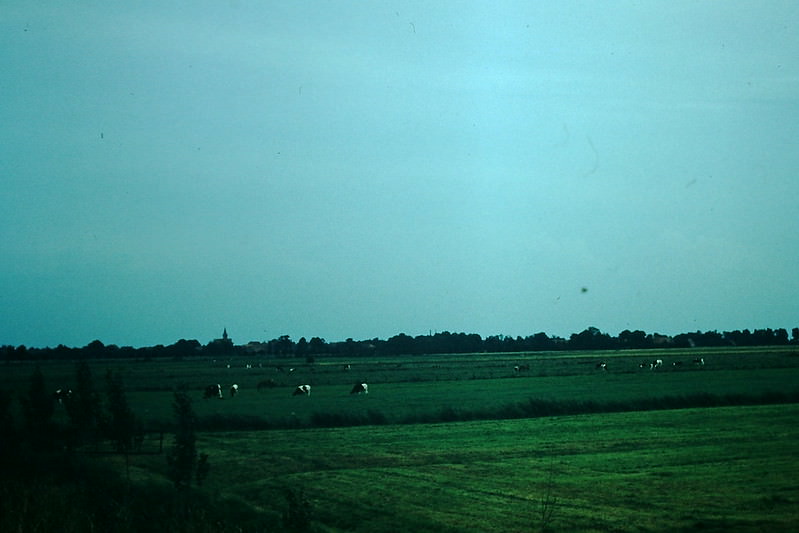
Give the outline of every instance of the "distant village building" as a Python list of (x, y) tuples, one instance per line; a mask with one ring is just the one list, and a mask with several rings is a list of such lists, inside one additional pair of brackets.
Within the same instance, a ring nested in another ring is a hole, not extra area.
[(244, 352), (250, 355), (267, 355), (269, 347), (268, 343), (260, 342), (256, 341), (252, 341), (243, 346)]
[(208, 343), (207, 347), (209, 351), (220, 354), (224, 354), (231, 353), (234, 347), (232, 339), (228, 335), (225, 327), (221, 338), (215, 339)]

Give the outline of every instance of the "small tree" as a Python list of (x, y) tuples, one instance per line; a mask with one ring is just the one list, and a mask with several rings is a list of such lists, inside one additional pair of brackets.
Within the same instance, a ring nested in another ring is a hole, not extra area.
[(95, 390), (91, 370), (87, 362), (83, 360), (76, 364), (76, 387), (72, 395), (65, 404), (75, 434), (80, 440), (84, 439), (97, 428), (100, 418), (100, 398)]
[(198, 461), (198, 454), (196, 448), (196, 426), (197, 420), (193, 410), (190, 396), (184, 391), (179, 391), (174, 394), (173, 406), (177, 419), (177, 426), (173, 448), (167, 456), (169, 476), (177, 489), (184, 490), (190, 487), (194, 478), (199, 486), (207, 475), (209, 468), (207, 456), (203, 454)]
[(40, 451), (53, 447), (54, 428), (51, 420), (54, 412), (54, 402), (52, 394), (47, 392), (43, 375), (37, 364), (31, 377), (28, 396), (21, 399), (22, 406), (27, 428), (27, 433), (33, 451)]
[(136, 426), (135, 416), (128, 404), (124, 389), (123, 378), (109, 369), (106, 375), (108, 410), (110, 417), (107, 422), (107, 435), (111, 438), (118, 452), (127, 453), (132, 449)]
[(109, 369), (106, 374), (107, 393), (109, 417), (106, 423), (106, 434), (113, 442), (117, 451), (125, 456), (126, 472), (129, 480), (129, 455), (133, 447), (134, 438), (136, 431), (136, 421), (135, 416), (128, 404), (122, 378), (119, 374), (115, 374)]
[(17, 431), (14, 422), (14, 418), (11, 410), (12, 396), (4, 391), (0, 391), (0, 467), (4, 467), (18, 462), (19, 445)]
[(192, 505), (189, 490), (193, 480), (200, 486), (208, 474), (210, 467), (207, 454), (198, 454), (196, 447), (196, 429), (197, 419), (194, 413), (190, 396), (184, 391), (179, 391), (174, 394), (173, 406), (177, 419), (177, 426), (175, 434), (173, 447), (166, 457), (168, 469), (168, 475), (173, 482), (177, 490), (176, 505), (176, 517), (178, 527), (183, 530), (189, 530), (192, 522)]

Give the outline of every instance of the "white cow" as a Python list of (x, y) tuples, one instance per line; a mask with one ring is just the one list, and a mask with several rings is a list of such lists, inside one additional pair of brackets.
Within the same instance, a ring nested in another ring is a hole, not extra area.
[(239, 387), (237, 384), (233, 384), (230, 388), (230, 395), (231, 397), (235, 397), (238, 392)]
[(305, 385), (301, 385), (297, 386), (292, 395), (294, 396), (303, 394), (307, 396), (310, 396), (311, 390), (311, 386), (306, 384)]
[(353, 387), (350, 393), (351, 394), (368, 394), (368, 385), (365, 383), (358, 383), (353, 386)]

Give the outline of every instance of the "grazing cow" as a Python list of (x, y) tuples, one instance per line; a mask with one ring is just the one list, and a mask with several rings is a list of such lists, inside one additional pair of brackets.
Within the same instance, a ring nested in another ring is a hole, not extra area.
[(693, 360), (694, 364), (698, 366), (704, 366), (704, 359), (700, 357)]
[(657, 368), (662, 367), (663, 363), (662, 359), (655, 359), (650, 365), (650, 369), (654, 369)]
[(346, 371), (350, 371), (351, 369), (351, 364), (347, 364), (342, 368)]
[(58, 388), (53, 394), (53, 399), (60, 404), (62, 404), (72, 396), (72, 392), (71, 389), (66, 389)]
[(273, 388), (277, 386), (277, 382), (273, 379), (267, 379), (260, 381), (257, 385), (257, 390), (260, 391), (265, 388)]
[(292, 395), (295, 396), (299, 395), (303, 395), (310, 396), (311, 390), (311, 386), (306, 384), (307, 385), (301, 385), (297, 386)]
[(353, 386), (353, 387), (350, 393), (351, 394), (368, 394), (368, 385), (365, 383), (358, 383)]
[(231, 397), (235, 397), (238, 392), (239, 387), (238, 386), (237, 384), (233, 384), (230, 388), (230, 395)]
[(602, 361), (598, 363), (597, 363), (595, 368), (598, 370), (607, 370), (607, 366), (606, 362)]
[(223, 398), (222, 390), (220, 384), (210, 385), (205, 388), (203, 399), (215, 398), (214, 397), (221, 399)]
[(515, 372), (529, 371), (530, 369), (530, 365), (528, 364), (523, 364), (521, 365), (517, 365), (513, 368)]
[(682, 361), (676, 361), (672, 363), (673, 368), (674, 367), (680, 367), (684, 364), (683, 363)]

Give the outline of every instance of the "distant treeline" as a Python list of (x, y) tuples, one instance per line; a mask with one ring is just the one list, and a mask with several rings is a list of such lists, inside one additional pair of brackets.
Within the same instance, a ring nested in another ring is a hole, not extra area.
[(309, 360), (326, 356), (359, 357), (437, 354), (520, 352), (583, 350), (604, 350), (744, 346), (762, 346), (799, 344), (799, 328), (792, 328), (790, 339), (785, 328), (719, 332), (715, 331), (684, 333), (673, 336), (626, 330), (615, 336), (605, 333), (594, 327), (590, 327), (579, 333), (574, 333), (567, 339), (540, 332), (526, 337), (497, 335), (485, 337), (475, 334), (440, 332), (428, 335), (411, 336), (401, 333), (386, 340), (376, 339), (356, 341), (350, 338), (345, 341), (328, 342), (318, 337), (294, 341), (287, 334), (265, 342), (255, 341), (240, 345), (234, 344), (227, 334), (204, 345), (198, 341), (182, 339), (171, 345), (135, 348), (128, 346), (106, 345), (97, 339), (84, 347), (71, 348), (61, 345), (54, 348), (37, 348), (21, 346), (0, 346), (0, 360), (9, 361), (92, 358), (136, 358), (141, 359), (164, 358), (245, 356), (290, 358), (303, 357)]

